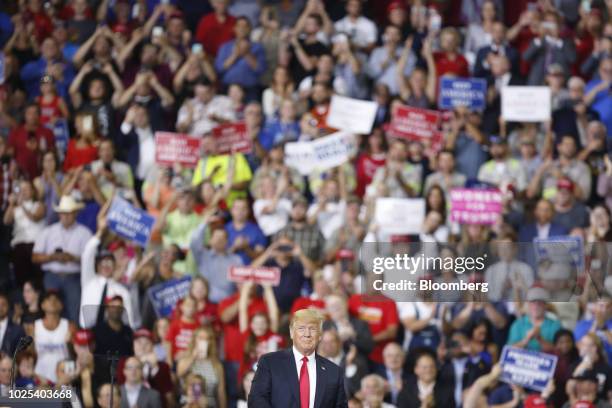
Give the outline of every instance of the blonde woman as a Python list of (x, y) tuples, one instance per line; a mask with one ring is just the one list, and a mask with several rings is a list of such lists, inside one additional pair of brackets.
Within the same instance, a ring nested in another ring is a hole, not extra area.
[(196, 329), (193, 335), (188, 348), (183, 357), (178, 360), (177, 367), (177, 374), (180, 379), (185, 380), (191, 375), (196, 374), (200, 376), (204, 379), (205, 386), (202, 391), (202, 395), (206, 396), (207, 402), (207, 406), (213, 408), (227, 408), (227, 402), (225, 390), (224, 370), (218, 356), (216, 336), (211, 328), (207, 326)]

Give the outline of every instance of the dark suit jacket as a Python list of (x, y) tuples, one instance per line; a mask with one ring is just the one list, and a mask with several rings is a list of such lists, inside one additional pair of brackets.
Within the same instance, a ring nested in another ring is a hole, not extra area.
[[(137, 408), (160, 408), (162, 407), (160, 394), (155, 390), (147, 388), (142, 386), (140, 390), (136, 404)], [(121, 408), (130, 408), (127, 397), (127, 392), (125, 386), (121, 386)]]
[[(490, 68), (485, 68), (484, 64), (488, 55), (492, 52), (492, 47), (490, 44), (479, 49), (476, 55), (474, 70), (474, 76), (484, 78), (488, 77), (490, 74)], [(519, 70), (519, 61), (520, 59), (518, 51), (512, 47), (508, 45), (504, 45), (500, 48), (503, 48), (504, 54), (508, 59), (510, 63), (511, 67), (511, 72), (517, 74)]]
[(548, 44), (545, 40), (538, 38), (539, 42), (533, 39), (528, 48), (523, 54), (523, 59), (531, 63), (531, 66), (527, 82), (528, 85), (544, 85), (544, 81), (546, 74), (546, 55), (550, 52), (550, 64), (556, 63), (561, 65), (564, 71), (565, 75), (569, 75), (571, 66), (574, 62), (576, 58), (576, 51), (572, 40), (564, 39), (561, 48)]
[(22, 327), (13, 323), (9, 317), (6, 330), (2, 342), (0, 346), (0, 351), (12, 356), (14, 352), (21, 337), (25, 336), (25, 333)]
[[(267, 354), (261, 357), (258, 363), (248, 399), (248, 406), (260, 408), (299, 408), (300, 404), (299, 386), (297, 369), (292, 348)], [(317, 375), (314, 408), (347, 408), (347, 401), (344, 389), (344, 374), (338, 366), (326, 359), (316, 354)]]
[[(524, 224), (519, 230), (520, 253), (519, 258), (537, 271), (535, 251), (532, 242), (538, 236), (536, 224), (534, 222), (529, 224)], [(569, 231), (562, 225), (551, 222), (548, 237), (561, 236), (567, 235)]]
[[(398, 396), (397, 407), (408, 408), (421, 408), (421, 403), (419, 399), (419, 394), (416, 377), (411, 377), (411, 379), (405, 383)], [(442, 384), (441, 380), (437, 380), (433, 390), (434, 402), (434, 408), (455, 408), (454, 391), (451, 385)]]

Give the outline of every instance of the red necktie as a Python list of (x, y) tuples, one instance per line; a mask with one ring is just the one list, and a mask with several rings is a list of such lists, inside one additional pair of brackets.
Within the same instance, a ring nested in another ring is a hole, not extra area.
[(300, 386), (300, 408), (309, 408), (310, 385), (309, 383), (308, 366), (307, 368), (308, 358), (304, 356), (301, 360), (303, 363), (301, 367), (300, 374), (300, 380), (299, 378)]

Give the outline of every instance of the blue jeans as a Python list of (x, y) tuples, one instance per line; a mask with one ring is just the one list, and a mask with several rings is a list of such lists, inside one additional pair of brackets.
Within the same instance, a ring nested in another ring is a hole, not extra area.
[(78, 323), (79, 321), (79, 312), (81, 296), (80, 273), (68, 274), (57, 274), (49, 271), (45, 271), (43, 281), (45, 290), (56, 290), (60, 292), (64, 303), (64, 315), (73, 322)]

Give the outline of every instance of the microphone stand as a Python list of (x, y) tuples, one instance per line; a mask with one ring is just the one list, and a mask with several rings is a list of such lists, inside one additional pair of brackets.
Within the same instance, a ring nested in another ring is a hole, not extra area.
[(17, 355), (21, 350), (23, 346), (24, 337), (21, 337), (19, 340), (12, 357), (11, 375), (10, 382), (10, 390), (14, 391), (15, 389), (15, 384), (16, 378), (15, 374), (16, 364), (16, 357)]
[(113, 404), (114, 394), (113, 390), (114, 388), (115, 376), (116, 366), (119, 359), (118, 354), (118, 350), (113, 353), (107, 350), (107, 359), (110, 363), (110, 408), (114, 408)]

